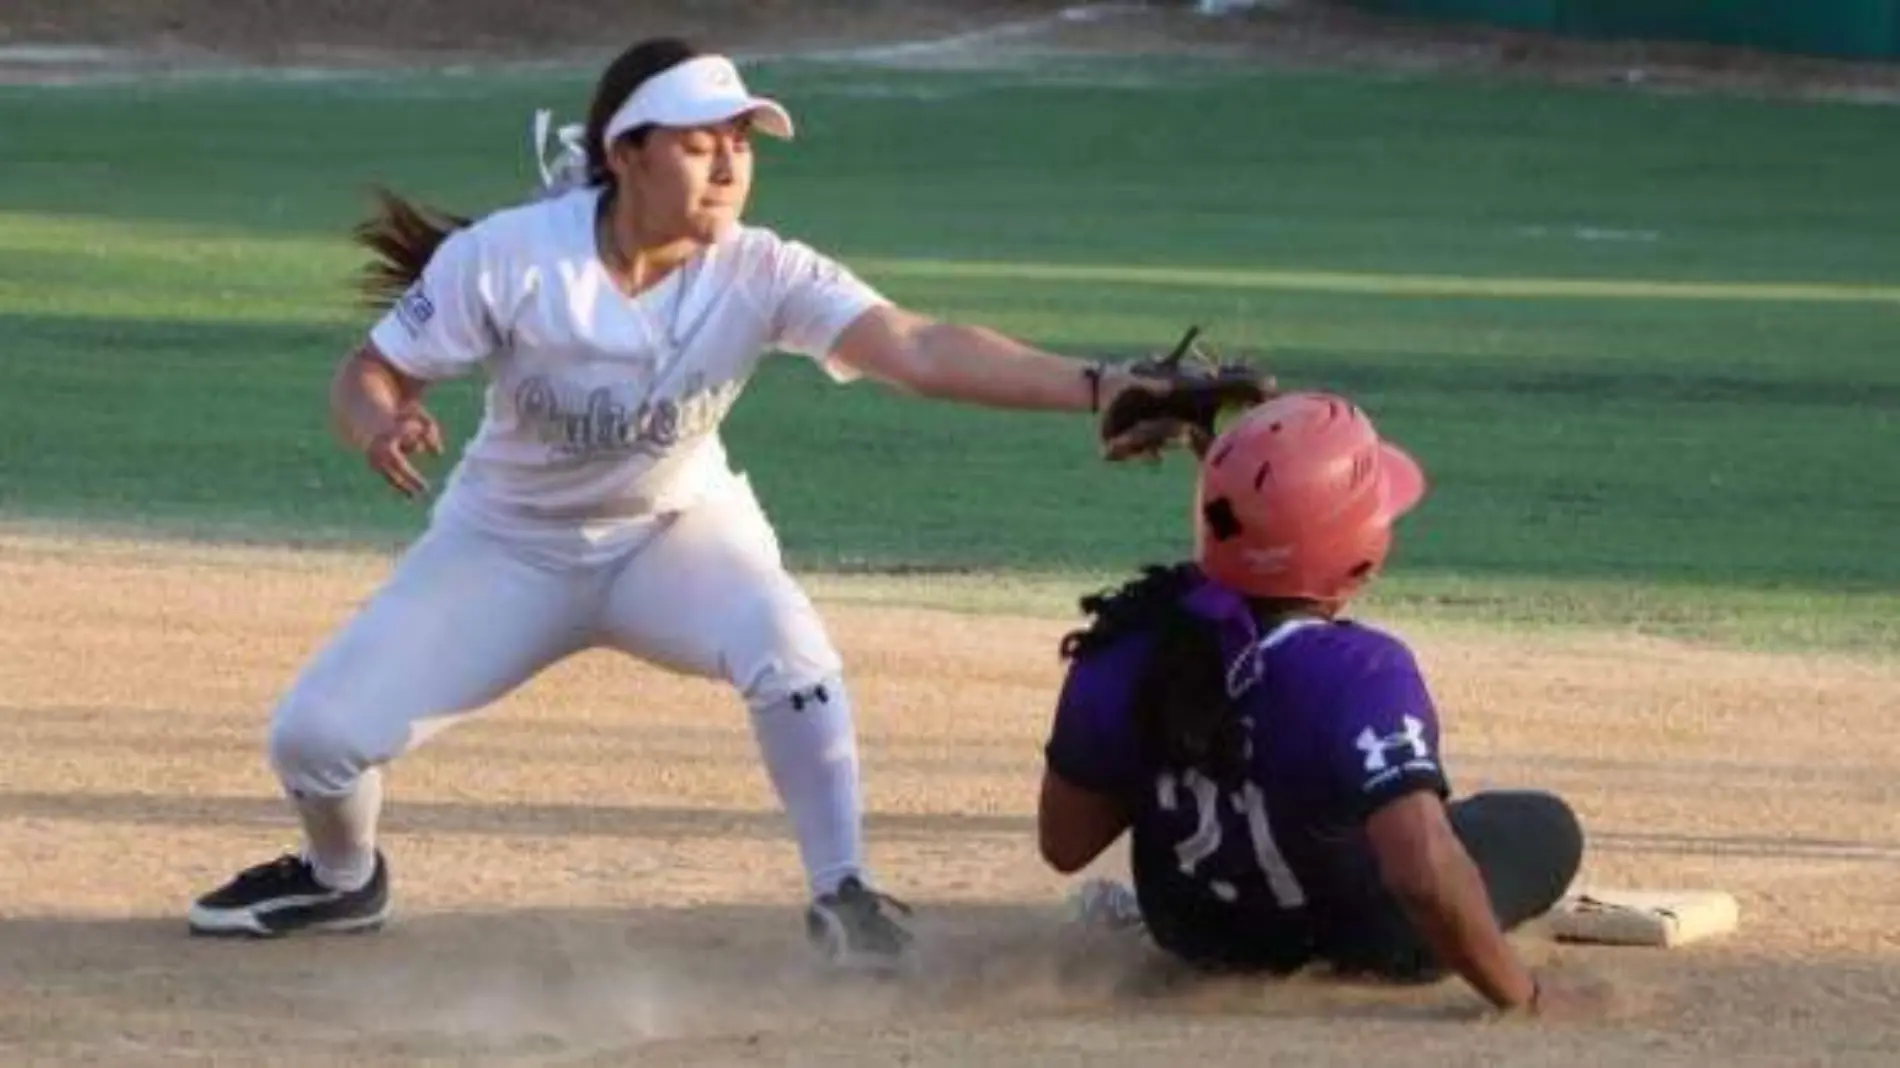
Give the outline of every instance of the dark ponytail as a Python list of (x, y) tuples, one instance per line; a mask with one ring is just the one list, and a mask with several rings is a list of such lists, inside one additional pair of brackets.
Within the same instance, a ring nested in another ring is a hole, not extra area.
[(1059, 648), (1064, 659), (1084, 657), (1135, 631), (1151, 633), (1155, 643), (1130, 698), (1137, 737), (1146, 759), (1158, 768), (1179, 772), (1194, 769), (1217, 782), (1231, 782), (1243, 773), (1246, 737), (1226, 687), (1226, 666), (1215, 625), (1187, 611), (1182, 600), (1203, 578), (1191, 563), (1167, 566), (1150, 565), (1123, 587), (1081, 598), (1081, 610), (1092, 618), (1088, 627), (1066, 634)]
[[(452, 233), (472, 222), (468, 218), (416, 204), (380, 186), (371, 191), (377, 202), (376, 212), (353, 228), (353, 241), (374, 255), (364, 270), (358, 286), (367, 304), (379, 311), (387, 308), (418, 280), (433, 254)], [(625, 50), (601, 73), (591, 99), (584, 128), (588, 186), (612, 186), (613, 180), (601, 139), (613, 115), (640, 86), (650, 78), (702, 54), (692, 43), (674, 36), (641, 40)], [(648, 127), (629, 132), (625, 137), (638, 143), (646, 137)]]
[(391, 306), (421, 275), (426, 264), (449, 235), (470, 223), (469, 219), (416, 205), (384, 188), (378, 186), (371, 191), (378, 202), (378, 213), (354, 227), (354, 242), (370, 251), (375, 257), (363, 270), (359, 287), (367, 304), (379, 311)]

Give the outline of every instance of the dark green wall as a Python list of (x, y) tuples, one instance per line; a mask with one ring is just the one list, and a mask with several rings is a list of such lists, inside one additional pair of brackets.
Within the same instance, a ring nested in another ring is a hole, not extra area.
[(1900, 59), (1900, 0), (1353, 0), (1360, 8), (1398, 15), (1473, 20), (1520, 29), (1548, 31), (1586, 37), (1672, 39), (1744, 46), (1766, 50), (1865, 59)]

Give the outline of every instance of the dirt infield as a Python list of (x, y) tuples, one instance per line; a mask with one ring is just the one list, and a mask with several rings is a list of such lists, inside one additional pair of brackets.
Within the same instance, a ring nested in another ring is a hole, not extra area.
[(1586, 879), (1621, 886), (1718, 886), (1740, 896), (1744, 928), (1730, 939), (1673, 952), (1555, 947), (1533, 931), (1521, 944), (1571, 982), (1606, 983), (1613, 996), (1607, 1021), (1565, 1026), (1475, 1025), (1475, 999), (1455, 982), (1405, 994), (1317, 983), (1156, 988), (1152, 962), (1135, 948), (1080, 942), (1058, 924), (1062, 883), (1035, 864), (1030, 821), (1041, 734), (1059, 670), (1050, 653), (1060, 622), (833, 606), (829, 615), (853, 665), (867, 765), (872, 859), (892, 888), (918, 905), (932, 956), (920, 977), (887, 986), (831, 985), (811, 976), (799, 940), (796, 860), (755, 762), (743, 712), (719, 689), (598, 653), (571, 660), (398, 766), (387, 823), (401, 921), (379, 937), (267, 945), (202, 944), (183, 937), (182, 907), (193, 892), (293, 839), (259, 753), (265, 711), (301, 660), (385, 571), (381, 558), (73, 542), (12, 535), (0, 544), (0, 854), (0, 1062), (148, 1064), (943, 1064), (1356, 1063), (1515, 1064), (1889, 1064), (1900, 1043), (1900, 805), (1892, 769), (1900, 764), (1900, 665), (1725, 653), (1620, 639), (1430, 631), (1416, 637), (1448, 715), (1447, 746), (1459, 789), (1541, 782), (1572, 797), (1592, 832)]

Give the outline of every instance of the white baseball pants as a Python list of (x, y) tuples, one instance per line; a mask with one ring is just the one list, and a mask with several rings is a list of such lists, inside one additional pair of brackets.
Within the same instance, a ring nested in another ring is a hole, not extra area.
[(861, 813), (855, 733), (837, 653), (811, 601), (782, 565), (776, 536), (744, 481), (693, 506), (626, 556), (591, 565), (549, 565), (479, 531), (437, 523), (408, 549), (385, 584), (309, 662), (274, 712), (268, 746), (271, 764), (304, 816), (306, 850), (321, 880), (348, 889), (370, 878), (381, 793), (377, 769), (459, 719), (499, 699), (554, 662), (583, 649), (605, 645), (678, 672), (729, 681), (746, 702), (771, 782), (791, 819), (812, 891), (824, 894), (861, 868)]

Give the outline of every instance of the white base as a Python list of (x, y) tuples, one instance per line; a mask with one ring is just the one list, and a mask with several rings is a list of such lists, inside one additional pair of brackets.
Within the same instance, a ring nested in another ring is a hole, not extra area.
[(1559, 940), (1602, 944), (1672, 948), (1734, 932), (1739, 924), (1739, 905), (1731, 895), (1719, 891), (1697, 890), (1655, 891), (1595, 890), (1574, 893), (1559, 902), (1547, 918), (1552, 932)]

